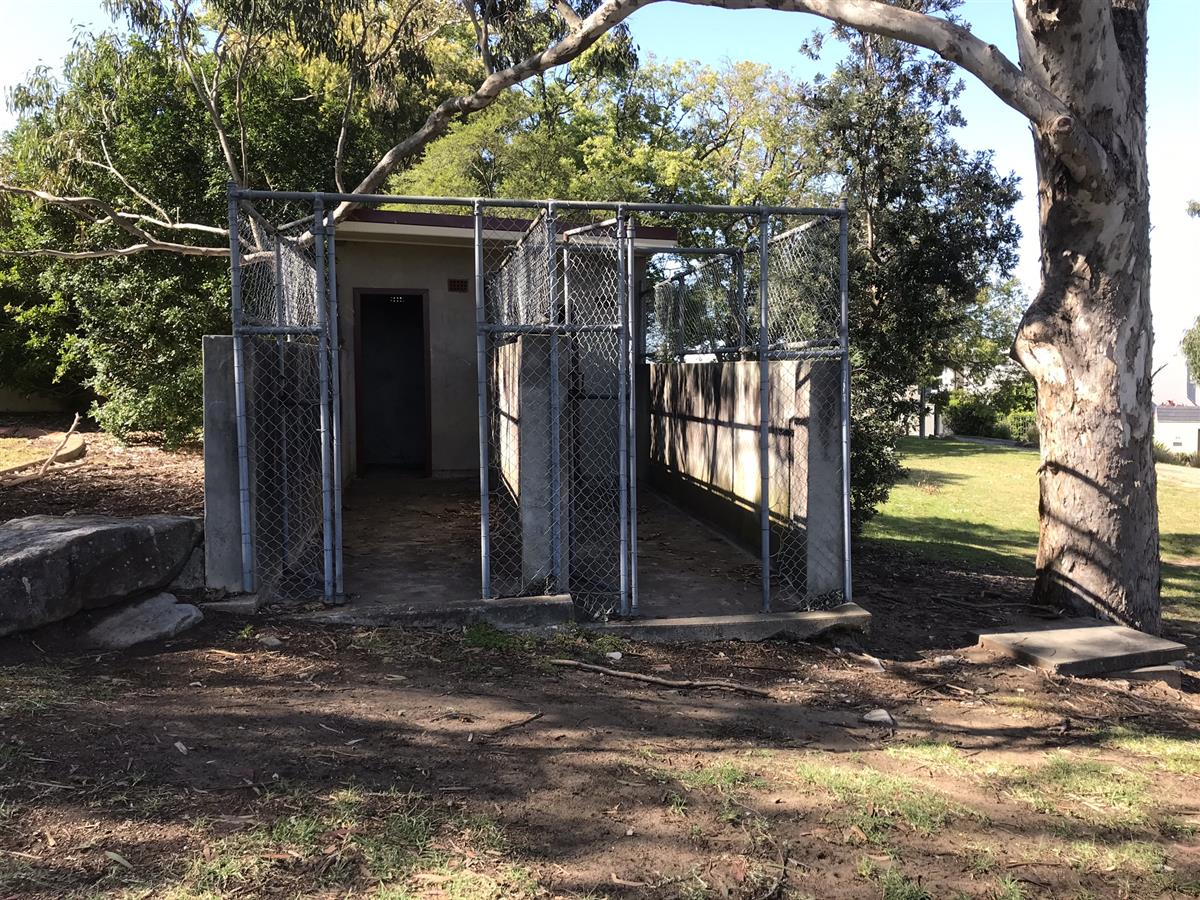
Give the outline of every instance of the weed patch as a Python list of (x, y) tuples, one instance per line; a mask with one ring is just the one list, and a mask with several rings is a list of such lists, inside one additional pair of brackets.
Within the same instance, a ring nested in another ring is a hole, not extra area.
[(1012, 773), (1000, 777), (1000, 782), (1010, 795), (1031, 805), (1040, 812), (1067, 815), (1092, 824), (1110, 826), (1134, 826), (1146, 823), (1151, 802), (1147, 778), (1143, 775), (1098, 761), (1059, 754), (1054, 754), (1041, 766), (1015, 769)]
[(928, 740), (888, 746), (886, 755), (894, 759), (915, 763), (931, 770), (943, 773), (971, 773), (975, 768), (975, 764), (957, 748), (948, 743)]
[(1193, 738), (1181, 738), (1149, 733), (1125, 726), (1116, 726), (1102, 731), (1101, 744), (1107, 748), (1120, 750), (1152, 761), (1158, 768), (1181, 775), (1200, 775), (1200, 740)]
[(953, 819), (967, 815), (969, 811), (938, 793), (929, 790), (909, 779), (868, 769), (855, 770), (809, 761), (797, 767), (796, 774), (803, 785), (825, 791), (849, 809), (848, 818), (850, 826), (858, 826), (870, 843), (881, 843), (899, 822), (921, 834), (934, 834), (941, 830)]

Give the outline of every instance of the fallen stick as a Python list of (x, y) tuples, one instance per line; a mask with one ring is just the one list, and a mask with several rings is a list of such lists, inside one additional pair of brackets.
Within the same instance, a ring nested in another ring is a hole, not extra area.
[(543, 717), (544, 713), (539, 711), (529, 715), (522, 719), (497, 728), (480, 737), (486, 736), (489, 737), (498, 735), (507, 731), (522, 727)]
[(50, 455), (43, 463), (38, 472), (38, 477), (44, 476), (46, 472), (59, 454), (66, 445), (71, 436), (76, 430), (80, 424), (81, 418), (79, 413), (75, 413), (73, 421), (69, 429), (64, 435), (60, 443)]
[(720, 681), (672, 680), (642, 673), (621, 671), (593, 664), (567, 659), (550, 659), (549, 663), (556, 666), (574, 668), (594, 672), (612, 677), (634, 680), (676, 689), (716, 689), (750, 694), (774, 700), (773, 694), (766, 690), (732, 682)]

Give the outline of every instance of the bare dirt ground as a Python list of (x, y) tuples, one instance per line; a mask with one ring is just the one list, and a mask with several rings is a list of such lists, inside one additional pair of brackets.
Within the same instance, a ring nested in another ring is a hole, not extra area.
[[(42, 653), (29, 639), (4, 643), (0, 691), (0, 897), (894, 897), (1174, 897), (1200, 894), (1200, 851), (1196, 843), (1200, 713), (1192, 696), (1161, 687), (1115, 687), (1047, 677), (1006, 663), (949, 653), (874, 666), (827, 647), (783, 643), (659, 647), (598, 644), (570, 635), (542, 645), (475, 628), (465, 635), (339, 628), (271, 628), (282, 644), (270, 650), (259, 641), (260, 625), (221, 618), (171, 644), (138, 653), (84, 659)], [(661, 688), (558, 667), (549, 661), (563, 656), (671, 678), (724, 678), (769, 691), (770, 696)], [(889, 709), (896, 727), (865, 723), (865, 712)]]
[[(1200, 708), (1190, 675), (1184, 689), (1055, 678), (968, 650), (973, 629), (1031, 616), (1022, 579), (937, 570), (917, 559), (859, 555), (856, 572), (862, 603), (876, 615), (871, 636), (806, 644), (782, 642), (652, 647), (569, 633), (541, 643), (477, 628), (459, 634), (291, 625), (217, 616), (175, 641), (127, 653), (80, 657), (42, 635), (0, 639), (0, 898), (420, 897), (441, 898), (574, 897), (688, 898), (1161, 897), (1200, 896)], [(95, 467), (40, 484), (39, 495), (0, 496), (0, 519), (35, 512), (198, 511), (198, 457), (112, 449), (94, 456)], [(667, 688), (554, 665), (562, 657), (673, 679), (727, 679), (769, 694)], [(863, 721), (883, 708), (895, 724)]]
[[(85, 423), (81, 428), (87, 443), (87, 452), (82, 461), (51, 469), (41, 479), (0, 487), (0, 521), (35, 514), (61, 515), (90, 513), (120, 515), (142, 515), (160, 513), (199, 515), (203, 512), (203, 465), (201, 449), (195, 446), (169, 453), (150, 443), (125, 445)], [(0, 417), (0, 439), (7, 434), (26, 435), (69, 427), (71, 416), (64, 416), (61, 421), (51, 421), (41, 417), (10, 417)]]

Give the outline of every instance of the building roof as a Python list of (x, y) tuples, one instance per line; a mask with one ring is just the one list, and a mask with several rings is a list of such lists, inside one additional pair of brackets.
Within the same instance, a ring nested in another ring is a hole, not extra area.
[(1163, 422), (1200, 423), (1200, 406), (1188, 404), (1163, 403), (1156, 406), (1156, 416), (1158, 421)]
[[(343, 240), (428, 244), (470, 244), (473, 240), (474, 217), (470, 215), (371, 209), (358, 209), (351, 212), (337, 227), (337, 238)], [(635, 245), (638, 250), (648, 251), (673, 249), (679, 243), (677, 230), (669, 227), (639, 225), (635, 231)], [(530, 222), (526, 219), (484, 216), (484, 239), (495, 241), (514, 241), (528, 229)]]

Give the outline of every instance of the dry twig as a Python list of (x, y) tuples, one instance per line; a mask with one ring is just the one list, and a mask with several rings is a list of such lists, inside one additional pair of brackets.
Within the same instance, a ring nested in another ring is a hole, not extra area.
[(746, 693), (774, 700), (773, 694), (766, 690), (728, 681), (710, 680), (673, 680), (635, 672), (627, 672), (569, 659), (549, 659), (550, 665), (580, 669), (595, 672), (609, 676), (639, 681), (677, 689), (714, 689)]
[(59, 444), (43, 463), (38, 472), (37, 477), (43, 477), (46, 472), (70, 439), (71, 435), (75, 433), (80, 423), (81, 418), (79, 413), (75, 413), (73, 421), (70, 427), (63, 437)]

